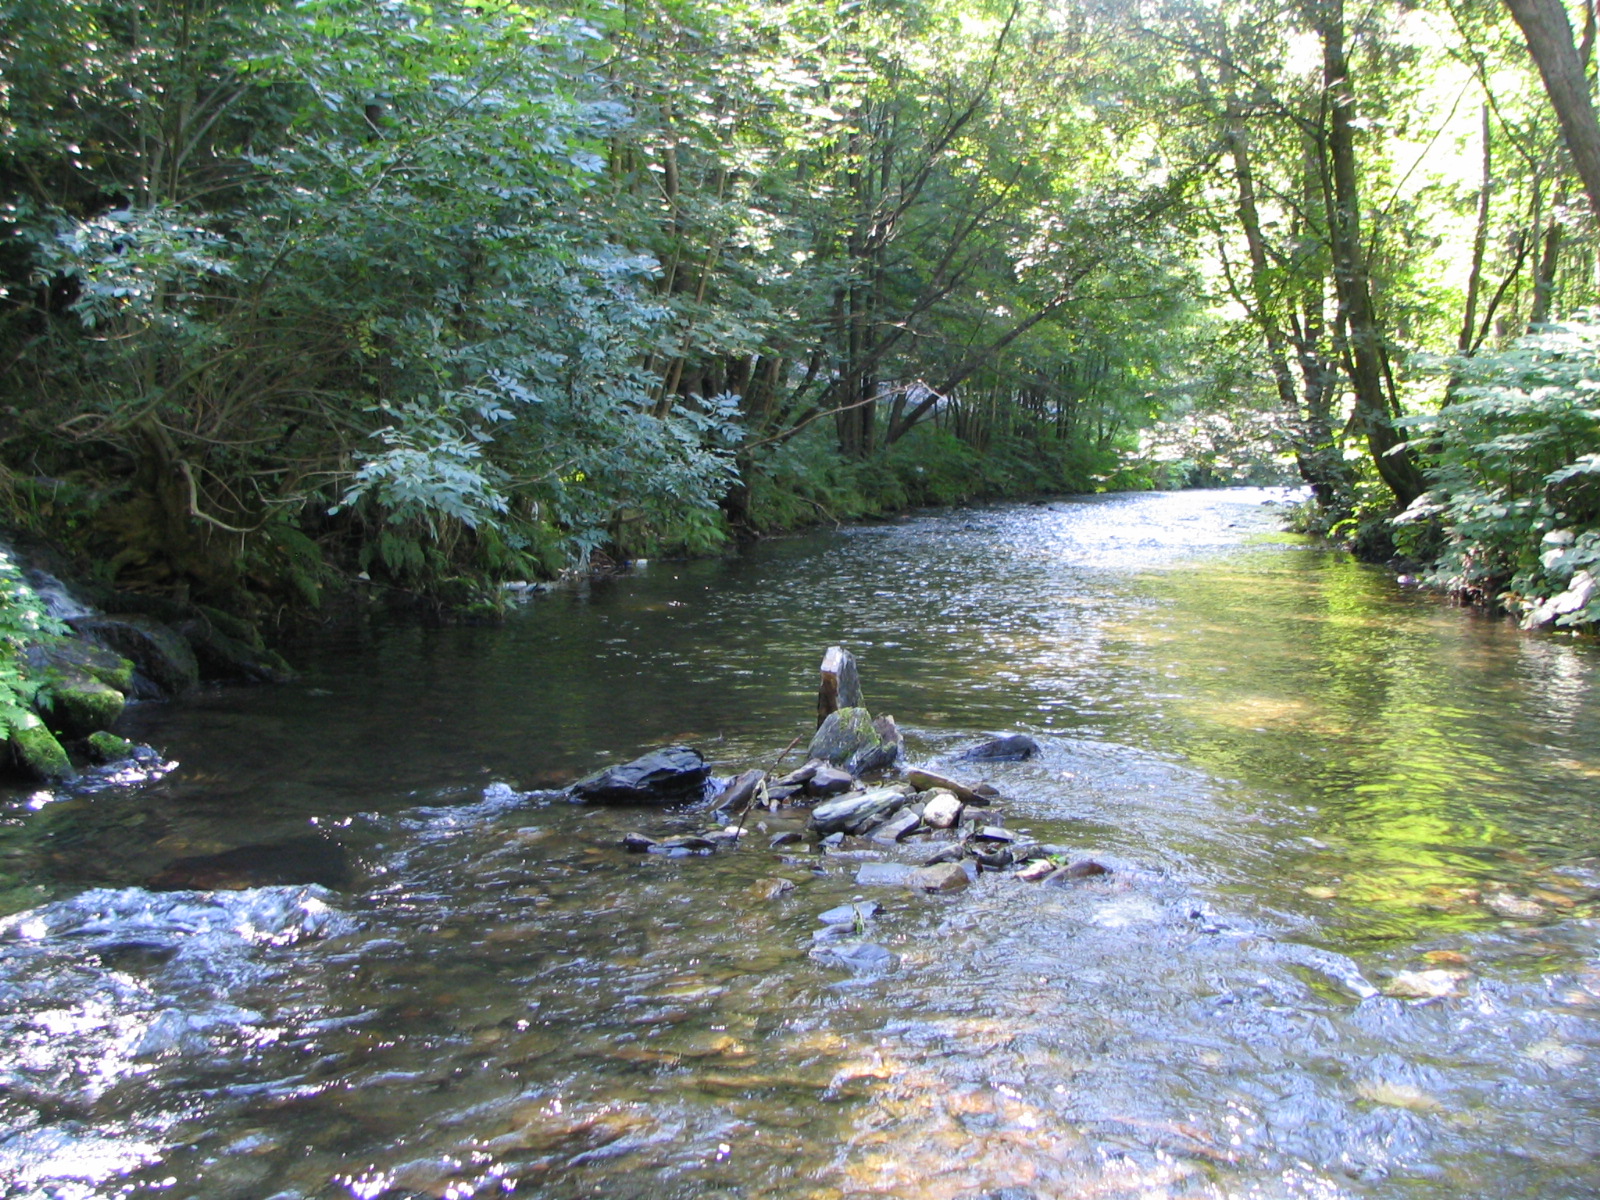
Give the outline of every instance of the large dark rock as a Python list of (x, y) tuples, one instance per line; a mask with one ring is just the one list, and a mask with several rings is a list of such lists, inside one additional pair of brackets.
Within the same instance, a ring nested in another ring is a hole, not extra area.
[(125, 708), (125, 695), (113, 688), (88, 676), (64, 674), (38, 693), (35, 705), (45, 711), (48, 722), (54, 730), (69, 738), (79, 738), (109, 729)]
[(132, 689), (134, 664), (114, 652), (78, 639), (50, 637), (24, 647), (19, 658), (29, 680), (38, 686), (35, 704), (54, 732), (72, 739), (108, 729), (123, 711), (126, 693)]
[(57, 676), (69, 674), (89, 677), (125, 695), (132, 689), (134, 665), (128, 658), (90, 642), (73, 638), (50, 638), (31, 643), (24, 648), (20, 656), (29, 679), (49, 686)]
[(865, 708), (857, 706), (841, 708), (828, 715), (816, 732), (808, 748), (808, 759), (820, 759), (858, 775), (892, 765), (902, 750), (899, 735), (890, 717), (875, 722)]
[(841, 795), (854, 789), (857, 785), (856, 780), (849, 772), (824, 763), (818, 765), (817, 769), (805, 784), (804, 789), (808, 796), (821, 797)]
[(767, 778), (766, 772), (759, 769), (752, 769), (730, 779), (717, 796), (716, 807), (734, 812), (743, 812), (753, 806), (762, 806), (768, 798), (765, 786)]
[(817, 711), (817, 718), (819, 727), (830, 714), (842, 708), (864, 707), (856, 663), (852, 655), (840, 647), (834, 646), (827, 650), (821, 664)]
[(279, 683), (292, 681), (296, 676), (285, 660), (273, 651), (253, 645), (220, 628), (212, 618), (187, 619), (176, 626), (176, 630), (188, 641), (195, 655), (202, 677), (209, 680), (246, 683)]
[(186, 640), (171, 628), (155, 619), (137, 614), (84, 617), (71, 622), (74, 629), (87, 640), (132, 660), (139, 674), (162, 695), (175, 696), (183, 694), (199, 681), (199, 668), (194, 652)]
[(1041, 752), (1038, 743), (1027, 734), (1011, 734), (990, 739), (960, 753), (959, 758), (965, 761), (1024, 761), (1035, 757)]
[(623, 765), (605, 769), (572, 785), (568, 792), (574, 799), (589, 803), (631, 805), (668, 805), (703, 799), (710, 768), (698, 751), (683, 745), (659, 749)]
[(811, 812), (809, 827), (824, 835), (836, 832), (859, 833), (886, 820), (906, 804), (908, 798), (903, 791), (893, 788), (882, 788), (851, 794), (819, 805)]
[(903, 886), (916, 868), (904, 863), (873, 862), (864, 864), (858, 869), (855, 881), (858, 886)]

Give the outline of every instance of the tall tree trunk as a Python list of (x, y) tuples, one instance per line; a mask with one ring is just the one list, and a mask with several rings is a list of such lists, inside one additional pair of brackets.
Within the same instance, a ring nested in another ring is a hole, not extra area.
[(1573, 32), (1563, 0), (1503, 0), (1521, 30), (1536, 65), (1593, 212), (1600, 217), (1600, 130), (1580, 52), (1574, 43)]
[(1354, 93), (1344, 48), (1343, 0), (1324, 0), (1317, 8), (1319, 29), (1323, 44), (1324, 82), (1329, 107), (1326, 143), (1331, 186), (1329, 228), (1336, 286), (1348, 325), (1349, 369), (1355, 401), (1355, 414), (1363, 428), (1375, 467), (1403, 509), (1425, 491), (1425, 479), (1393, 423), (1382, 338), (1371, 295), (1371, 281), (1362, 238), (1354, 136)]
[(1283, 409), (1294, 421), (1293, 447), (1299, 474), (1312, 490), (1317, 503), (1325, 508), (1336, 502), (1339, 480), (1329, 473), (1329, 456), (1318, 453), (1318, 442), (1305, 417), (1289, 363), (1288, 343), (1278, 315), (1280, 300), (1273, 294), (1268, 256), (1262, 232), (1247, 130), (1241, 105), (1230, 89), (1224, 113), (1225, 134), (1234, 168), (1240, 224), (1245, 235), (1250, 262), (1250, 294), (1256, 321), (1266, 346), (1268, 365)]
[(1553, 199), (1551, 214), (1544, 234), (1542, 248), (1536, 270), (1534, 290), (1528, 325), (1530, 331), (1548, 321), (1563, 237), (1561, 214), (1566, 199), (1564, 189), (1558, 186)]
[(1477, 320), (1477, 311), (1482, 282), (1482, 271), (1487, 242), (1493, 184), (1490, 111), (1488, 106), (1484, 105), (1481, 113), (1482, 163), (1482, 180), (1478, 202), (1472, 257), (1466, 293), (1462, 324), (1458, 334), (1457, 353), (1468, 354), (1473, 349)]

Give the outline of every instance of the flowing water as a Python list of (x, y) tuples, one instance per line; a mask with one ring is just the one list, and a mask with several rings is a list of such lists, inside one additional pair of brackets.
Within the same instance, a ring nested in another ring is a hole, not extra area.
[[(121, 731), (159, 745), (169, 761), (92, 792), (14, 796), (0, 825), (0, 1092), (0, 1193), (9, 1198), (618, 1197), (1592, 1197), (1600, 1193), (1599, 661), (1592, 646), (1524, 634), (1398, 587), (1385, 573), (1277, 535), (1272, 492), (1120, 496), (974, 509), (770, 542), (735, 562), (653, 563), (629, 576), (534, 597), (502, 627), (384, 628), (306, 645), (298, 684), (214, 692), (129, 713)], [(858, 887), (854, 872), (882, 847), (768, 847), (804, 815), (755, 816), (740, 847), (683, 859), (625, 853), (619, 836), (703, 829), (705, 814), (573, 807), (550, 789), (657, 744), (695, 743), (726, 773), (772, 762), (812, 725), (816, 662), (832, 642), (857, 653), (869, 705), (899, 718), (913, 759), (998, 786), (1009, 826), (1116, 868), (1066, 889), (990, 874), (956, 896)], [(145, 890), (176, 859), (266, 844), (307, 878), (234, 892)], [(883, 911), (838, 933), (891, 951), (892, 969), (856, 973), (816, 956), (820, 913), (862, 894)], [(985, 733), (1016, 730), (1040, 740), (1041, 758), (975, 770), (954, 756)]]

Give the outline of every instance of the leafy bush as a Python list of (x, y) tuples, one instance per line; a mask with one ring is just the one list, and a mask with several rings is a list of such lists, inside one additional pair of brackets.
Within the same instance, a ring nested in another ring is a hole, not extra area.
[(40, 636), (65, 632), (64, 627), (51, 615), (41, 599), (28, 584), (6, 550), (0, 546), (0, 738), (8, 737), (13, 729), (37, 722), (28, 709), (38, 686), (26, 679), (18, 661), (18, 654), (23, 647)]
[[(1435, 458), (1428, 491), (1394, 522), (1399, 548), (1430, 561), (1433, 581), (1460, 593), (1522, 607), (1566, 590), (1575, 572), (1600, 561), (1600, 343), (1600, 310), (1588, 310), (1523, 338), (1506, 351), (1453, 362), (1457, 380), (1454, 400), (1435, 414), (1407, 419), (1416, 439), (1432, 445)], [(1600, 605), (1566, 619), (1568, 624), (1600, 620)]]
[[(326, 0), (295, 6), (110, 2), (99, 7), (25, 0), (0, 34), (19, 57), (89, 65), (8, 75), (8, 100), (41, 128), (0, 122), (0, 162), (29, 165), (5, 176), (32, 182), (0, 214), (0, 296), (27, 297), (0, 329), (0, 352), (18, 366), (9, 398), (25, 416), (12, 453), (50, 475), (89, 474), (108, 497), (83, 547), (127, 587), (180, 590), (236, 606), (240, 592), (268, 585), (313, 599), (327, 573), (322, 553), (415, 587), (469, 572), (517, 572), (583, 560), (630, 519), (703, 543), (728, 473), (738, 407), (728, 396), (662, 403), (659, 377), (646, 368), (667, 337), (655, 259), (614, 243), (604, 153), (630, 120), (599, 64), (601, 32), (591, 24), (515, 6)], [(170, 96), (167, 105), (127, 105), (125, 94)]]

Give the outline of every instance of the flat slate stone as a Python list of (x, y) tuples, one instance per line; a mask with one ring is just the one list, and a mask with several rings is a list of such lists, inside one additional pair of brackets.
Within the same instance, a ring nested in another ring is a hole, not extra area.
[(972, 881), (963, 863), (944, 863), (913, 870), (906, 876), (905, 885), (916, 890), (931, 892), (950, 892), (966, 889)]
[(873, 919), (882, 911), (882, 907), (878, 902), (870, 900), (856, 900), (849, 904), (837, 906), (818, 915), (818, 920), (827, 925), (839, 925), (852, 924), (859, 919), (863, 921)]
[(908, 798), (903, 792), (892, 788), (882, 788), (847, 795), (820, 805), (813, 809), (809, 821), (809, 827), (823, 834), (860, 830), (864, 824), (876, 818), (886, 819), (905, 805)]
[(810, 957), (814, 960), (829, 966), (841, 967), (857, 973), (880, 973), (893, 969), (898, 961), (895, 955), (884, 947), (871, 943), (847, 943), (843, 944), (816, 946), (810, 952)]
[(1017, 840), (1015, 835), (1009, 831), (999, 826), (984, 826), (977, 829), (972, 836), (976, 840), (1006, 843), (1011, 843)]
[(711, 769), (697, 750), (683, 746), (674, 746), (655, 751), (623, 765), (605, 769), (572, 785), (568, 793), (575, 799), (588, 803), (632, 805), (661, 805), (681, 803), (702, 798)]
[(916, 868), (900, 863), (866, 863), (859, 868), (856, 877), (856, 883), (861, 886), (903, 886)]
[(871, 832), (872, 840), (884, 844), (895, 844), (915, 830), (922, 824), (922, 819), (916, 812), (903, 810), (884, 822)]
[(906, 773), (906, 778), (918, 791), (941, 790), (950, 792), (966, 804), (987, 808), (991, 803), (991, 797), (970, 786), (923, 768), (911, 768)]

